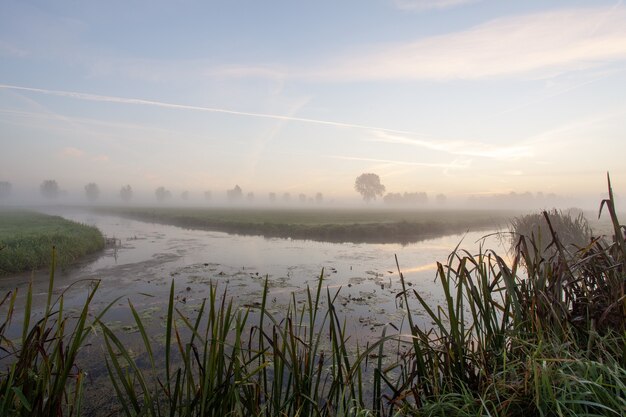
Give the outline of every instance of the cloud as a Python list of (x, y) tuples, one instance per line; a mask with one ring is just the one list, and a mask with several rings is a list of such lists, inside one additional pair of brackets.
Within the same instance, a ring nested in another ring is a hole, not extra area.
[(419, 11), (433, 9), (446, 9), (472, 3), (476, 3), (482, 0), (393, 0), (394, 5), (398, 8), (402, 10), (412, 10)]
[(6, 55), (13, 56), (21, 58), (28, 56), (29, 52), (16, 46), (13, 44), (6, 41), (0, 39), (0, 55)]
[(109, 156), (105, 155), (97, 155), (99, 156), (95, 156), (93, 159), (94, 162), (107, 162), (110, 160)]
[(100, 95), (87, 93), (37, 88), (4, 84), (0, 84), (0, 89), (23, 91), (87, 101), (112, 103), (132, 105), (138, 105), (151, 106), (179, 110), (188, 110), (204, 112), (220, 113), (241, 116), (306, 123), (345, 128), (404, 134), (414, 134), (413, 132), (342, 122), (289, 116), (285, 115), (237, 111), (228, 109), (180, 104), (134, 98), (128, 98), (113, 96)]
[(372, 158), (337, 155), (328, 155), (327, 157), (335, 159), (357, 161), (371, 162), (392, 165), (415, 166), (439, 168), (444, 168), (448, 170), (453, 169), (465, 169), (469, 168), (471, 164), (471, 160), (464, 160), (460, 161), (456, 160), (448, 163), (432, 163), (414, 162), (393, 160)]
[(85, 153), (85, 152), (79, 149), (72, 147), (65, 147), (61, 152), (61, 156), (64, 158), (72, 158), (76, 159), (77, 158), (81, 158)]
[(553, 76), (562, 72), (578, 70), (623, 61), (626, 56), (626, 11), (622, 6), (610, 8), (573, 9), (551, 11), (519, 16), (498, 18), (463, 31), (419, 39), (411, 42), (387, 44), (345, 56), (307, 73), (308, 77), (331, 81), (404, 80), (435, 80), (478, 79), (521, 75), (534, 77)]
[(454, 155), (479, 157), (503, 160), (510, 160), (524, 158), (533, 156), (532, 148), (528, 145), (504, 146), (500, 146), (471, 141), (446, 141), (417, 139), (381, 131), (376, 133), (374, 138), (368, 139), (371, 141), (406, 145), (430, 149), (447, 153)]

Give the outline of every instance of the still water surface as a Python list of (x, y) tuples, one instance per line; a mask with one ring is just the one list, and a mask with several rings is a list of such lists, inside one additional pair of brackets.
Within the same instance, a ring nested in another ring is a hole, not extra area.
[[(407, 245), (393, 244), (331, 243), (234, 235), (218, 232), (192, 230), (98, 214), (80, 210), (57, 213), (68, 219), (98, 227), (106, 236), (119, 239), (118, 244), (84, 260), (79, 264), (55, 273), (55, 285), (58, 293), (65, 288), (65, 305), (79, 307), (84, 299), (87, 283), (69, 286), (78, 280), (91, 279), (101, 280), (94, 311), (121, 296), (119, 303), (106, 317), (109, 322), (121, 325), (130, 321), (126, 298), (130, 298), (138, 309), (149, 310), (156, 319), (165, 311), (170, 284), (174, 280), (177, 303), (191, 311), (208, 295), (208, 283), (216, 284), (220, 290), (226, 290), (238, 306), (254, 308), (260, 300), (264, 282), (268, 278), (270, 311), (276, 312), (285, 311), (292, 293), (301, 294), (308, 286), (315, 288), (323, 268), (325, 287), (340, 291), (338, 308), (347, 320), (348, 333), (365, 337), (370, 333), (380, 334), (380, 327), (390, 322), (399, 324), (404, 310), (395, 297), (400, 291), (401, 286), (395, 260), (396, 255), (407, 284), (437, 306), (442, 296), (435, 278), (436, 262), (444, 262), (457, 245), (475, 254), (480, 246), (502, 252), (500, 242), (494, 237), (482, 239), (491, 232), (479, 231), (431, 239)], [(34, 275), (36, 303), (43, 305), (47, 288), (47, 271), (39, 271)], [(1, 293), (16, 287), (24, 287), (32, 274), (21, 274), (0, 280)]]

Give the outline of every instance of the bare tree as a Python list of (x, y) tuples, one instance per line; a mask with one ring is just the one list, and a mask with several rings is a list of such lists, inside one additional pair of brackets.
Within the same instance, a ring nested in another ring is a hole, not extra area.
[(229, 201), (233, 202), (237, 201), (241, 199), (243, 195), (243, 192), (240, 186), (236, 185), (233, 189), (229, 190), (227, 190), (227, 197)]
[(40, 186), (40, 191), (43, 197), (47, 199), (52, 200), (57, 199), (60, 193), (59, 187), (56, 180), (44, 180)]
[(375, 200), (377, 196), (382, 196), (386, 189), (384, 185), (380, 183), (380, 178), (377, 174), (371, 173), (364, 173), (357, 177), (355, 183), (355, 190), (361, 194), (365, 202), (369, 203), (371, 200)]
[(0, 181), (0, 201), (7, 199), (10, 195), (12, 191), (12, 185), (10, 182), (4, 181)]
[(98, 199), (100, 192), (99, 188), (97, 184), (92, 182), (88, 184), (84, 187), (85, 191), (85, 195), (88, 201), (93, 203), (94, 202)]
[(171, 198), (171, 192), (164, 187), (160, 186), (155, 190), (155, 194), (157, 201), (161, 203), (162, 202)]
[(120, 190), (120, 198), (126, 203), (130, 202), (133, 196), (133, 191), (130, 185), (125, 185), (127, 186), (123, 186)]

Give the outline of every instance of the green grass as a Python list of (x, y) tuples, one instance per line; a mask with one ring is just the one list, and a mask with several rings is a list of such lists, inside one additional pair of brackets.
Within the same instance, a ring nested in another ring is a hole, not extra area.
[(96, 209), (107, 213), (152, 222), (196, 229), (210, 230), (247, 235), (253, 235), (335, 242), (407, 243), (447, 234), (466, 232), (470, 228), (474, 230), (483, 230), (496, 227), (505, 223), (517, 213), (509, 211), (459, 210), (402, 210), (348, 209), (297, 209), (207, 208), (132, 208), (111, 207)]
[(0, 215), (0, 276), (7, 274), (38, 269), (50, 265), (50, 251), (52, 246), (56, 246), (58, 254), (57, 259), (58, 264), (62, 266), (68, 265), (84, 255), (100, 250), (104, 247), (104, 238), (98, 229), (70, 221), (57, 216), (52, 216), (33, 212), (1, 210)]

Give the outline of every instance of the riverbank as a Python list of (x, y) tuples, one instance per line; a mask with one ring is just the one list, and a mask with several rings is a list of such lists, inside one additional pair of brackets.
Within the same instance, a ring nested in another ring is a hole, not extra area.
[(103, 207), (95, 209), (97, 212), (160, 224), (172, 225), (186, 228), (224, 232), (234, 234), (296, 239), (340, 243), (348, 242), (357, 243), (397, 243), (406, 244), (444, 235), (499, 228), (506, 225), (508, 221), (520, 213), (504, 210), (376, 210), (354, 209), (275, 209), (223, 208)]
[(15, 273), (43, 268), (49, 265), (51, 260), (51, 250), (54, 245), (57, 249), (57, 265), (62, 266), (69, 265), (83, 256), (104, 249), (104, 239), (101, 233), (97, 228), (70, 221), (58, 216), (53, 216), (34, 212), (11, 210), (1, 210), (0, 215), (0, 257), (0, 276)]

